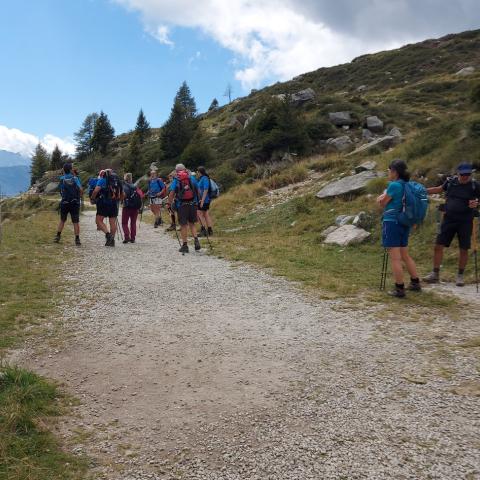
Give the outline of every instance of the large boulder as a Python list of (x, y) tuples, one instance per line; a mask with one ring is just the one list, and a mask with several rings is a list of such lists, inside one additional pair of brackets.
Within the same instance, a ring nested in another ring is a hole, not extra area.
[(402, 142), (402, 137), (390, 135), (386, 135), (388, 136), (381, 137), (374, 140), (359, 147), (355, 150), (346, 156), (350, 156), (367, 151), (375, 147), (379, 148), (383, 150), (387, 150), (396, 146)]
[(314, 100), (315, 96), (315, 92), (312, 88), (308, 88), (293, 94), (291, 97), (292, 102), (297, 105), (300, 105), (309, 101), (310, 101)]
[(341, 152), (352, 150), (354, 146), (353, 142), (352, 141), (349, 136), (345, 135), (340, 137), (334, 138), (329, 138), (326, 142), (327, 145), (329, 145), (335, 149), (336, 151)]
[(370, 180), (377, 177), (377, 172), (365, 171), (355, 175), (342, 178), (327, 185), (319, 192), (315, 196), (320, 199), (338, 196), (353, 193), (357, 193), (363, 190)]
[(382, 120), (381, 120), (376, 116), (370, 116), (366, 118), (366, 127), (372, 132), (378, 133), (382, 132), (384, 128), (384, 124)]
[(340, 227), (347, 224), (352, 223), (355, 217), (356, 216), (346, 215), (338, 215), (335, 220), (335, 224), (339, 227)]
[(329, 113), (329, 119), (331, 123), (338, 127), (347, 126), (351, 126), (354, 122), (352, 118), (350, 112), (332, 112), (334, 113)]
[(355, 167), (355, 173), (359, 173), (365, 171), (374, 171), (377, 165), (376, 161), (370, 160), (362, 163), (362, 164)]
[(51, 194), (56, 193), (59, 189), (59, 182), (49, 182), (44, 188), (43, 193), (47, 194)]
[(475, 72), (475, 67), (471, 66), (463, 68), (454, 75), (458, 76), (463, 77), (471, 75)]
[(361, 243), (367, 239), (371, 234), (364, 230), (353, 225), (343, 225), (331, 233), (325, 238), (324, 243), (329, 244), (335, 244), (341, 246), (345, 246), (357, 244)]
[(375, 138), (372, 132), (368, 129), (363, 129), (362, 132), (362, 139), (365, 140), (370, 141), (374, 139)]

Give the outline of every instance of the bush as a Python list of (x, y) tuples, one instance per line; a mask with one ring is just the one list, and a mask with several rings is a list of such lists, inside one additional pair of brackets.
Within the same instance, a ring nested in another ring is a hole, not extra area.
[(221, 189), (225, 191), (231, 188), (236, 185), (239, 181), (240, 177), (235, 171), (230, 164), (226, 163), (215, 169), (213, 176), (218, 184), (219, 184)]
[(470, 135), (475, 138), (480, 138), (480, 118), (476, 118), (470, 122), (469, 129)]
[(473, 88), (471, 94), (471, 101), (475, 106), (480, 107), (480, 83), (477, 83)]
[(191, 170), (196, 170), (199, 166), (203, 166), (207, 167), (211, 165), (214, 161), (214, 154), (209, 146), (202, 142), (196, 142), (192, 140), (181, 155), (180, 160), (185, 166)]
[(375, 195), (378, 195), (384, 192), (384, 191), (387, 187), (388, 181), (385, 177), (379, 177), (371, 180), (367, 183), (366, 188), (367, 193)]
[(295, 165), (282, 172), (278, 173), (267, 179), (263, 183), (266, 188), (272, 189), (276, 189), (292, 184), (300, 182), (306, 179), (308, 175), (308, 171), (306, 167), (302, 165)]

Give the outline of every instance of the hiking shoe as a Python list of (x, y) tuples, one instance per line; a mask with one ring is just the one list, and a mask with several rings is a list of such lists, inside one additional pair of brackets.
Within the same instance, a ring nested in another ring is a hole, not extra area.
[(432, 284), (437, 283), (439, 283), (440, 279), (439, 278), (439, 273), (433, 271), (423, 278), (423, 280), (424, 282)]
[(180, 247), (179, 252), (182, 253), (189, 253), (189, 248), (187, 244), (184, 244)]
[(125, 244), (129, 243), (131, 241), (128, 239), (124, 239), (122, 243)]
[(207, 236), (207, 232), (205, 228), (203, 227), (201, 227), (201, 229), (198, 235), (198, 237), (205, 237)]
[(456, 279), (456, 286), (461, 287), (463, 287), (465, 285), (464, 280), (464, 275), (462, 274), (457, 274)]
[(81, 243), (80, 238), (76, 237), (75, 240), (75, 245), (77, 246), (81, 246)]
[(196, 251), (200, 250), (201, 248), (201, 247), (198, 237), (195, 237), (194, 240), (194, 247)]
[(389, 292), (388, 294), (396, 298), (405, 298), (406, 296), (405, 289), (395, 288), (395, 289)]
[(106, 246), (111, 247), (115, 247), (115, 238), (113, 237), (111, 237), (107, 243)]
[(420, 282), (410, 282), (409, 287), (408, 285), (408, 290), (414, 292), (421, 292), (422, 290)]
[(176, 225), (171, 225), (164, 231), (175, 231), (176, 229)]
[(54, 243), (59, 243), (61, 239), (61, 236), (57, 234), (54, 239), (54, 241), (53, 239)]
[(135, 243), (135, 239), (130, 239), (130, 243)]
[(106, 241), (105, 246), (109, 246), (109, 244), (111, 237), (110, 233), (106, 233), (105, 235)]
[(213, 234), (213, 229), (210, 227), (208, 227), (208, 236), (212, 236)]

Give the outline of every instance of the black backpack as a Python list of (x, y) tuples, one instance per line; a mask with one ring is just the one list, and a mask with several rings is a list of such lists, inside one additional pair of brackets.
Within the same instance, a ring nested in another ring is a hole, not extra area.
[(129, 208), (140, 210), (142, 206), (142, 200), (140, 196), (137, 191), (137, 189), (134, 184), (129, 184), (125, 183), (124, 189), (125, 195), (124, 203), (124, 207)]
[(106, 183), (104, 197), (109, 200), (117, 202), (121, 200), (121, 195), (123, 190), (122, 188), (122, 184), (119, 178), (115, 172), (111, 171), (106, 173), (105, 177)]
[(63, 203), (71, 203), (80, 202), (80, 190), (78, 186), (76, 177), (72, 176), (71, 177), (62, 179), (61, 194)]

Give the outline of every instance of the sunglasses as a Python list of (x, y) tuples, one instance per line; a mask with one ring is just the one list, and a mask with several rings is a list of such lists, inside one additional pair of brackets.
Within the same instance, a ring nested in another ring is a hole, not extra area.
[(466, 177), (471, 176), (471, 173), (460, 173), (459, 176)]

